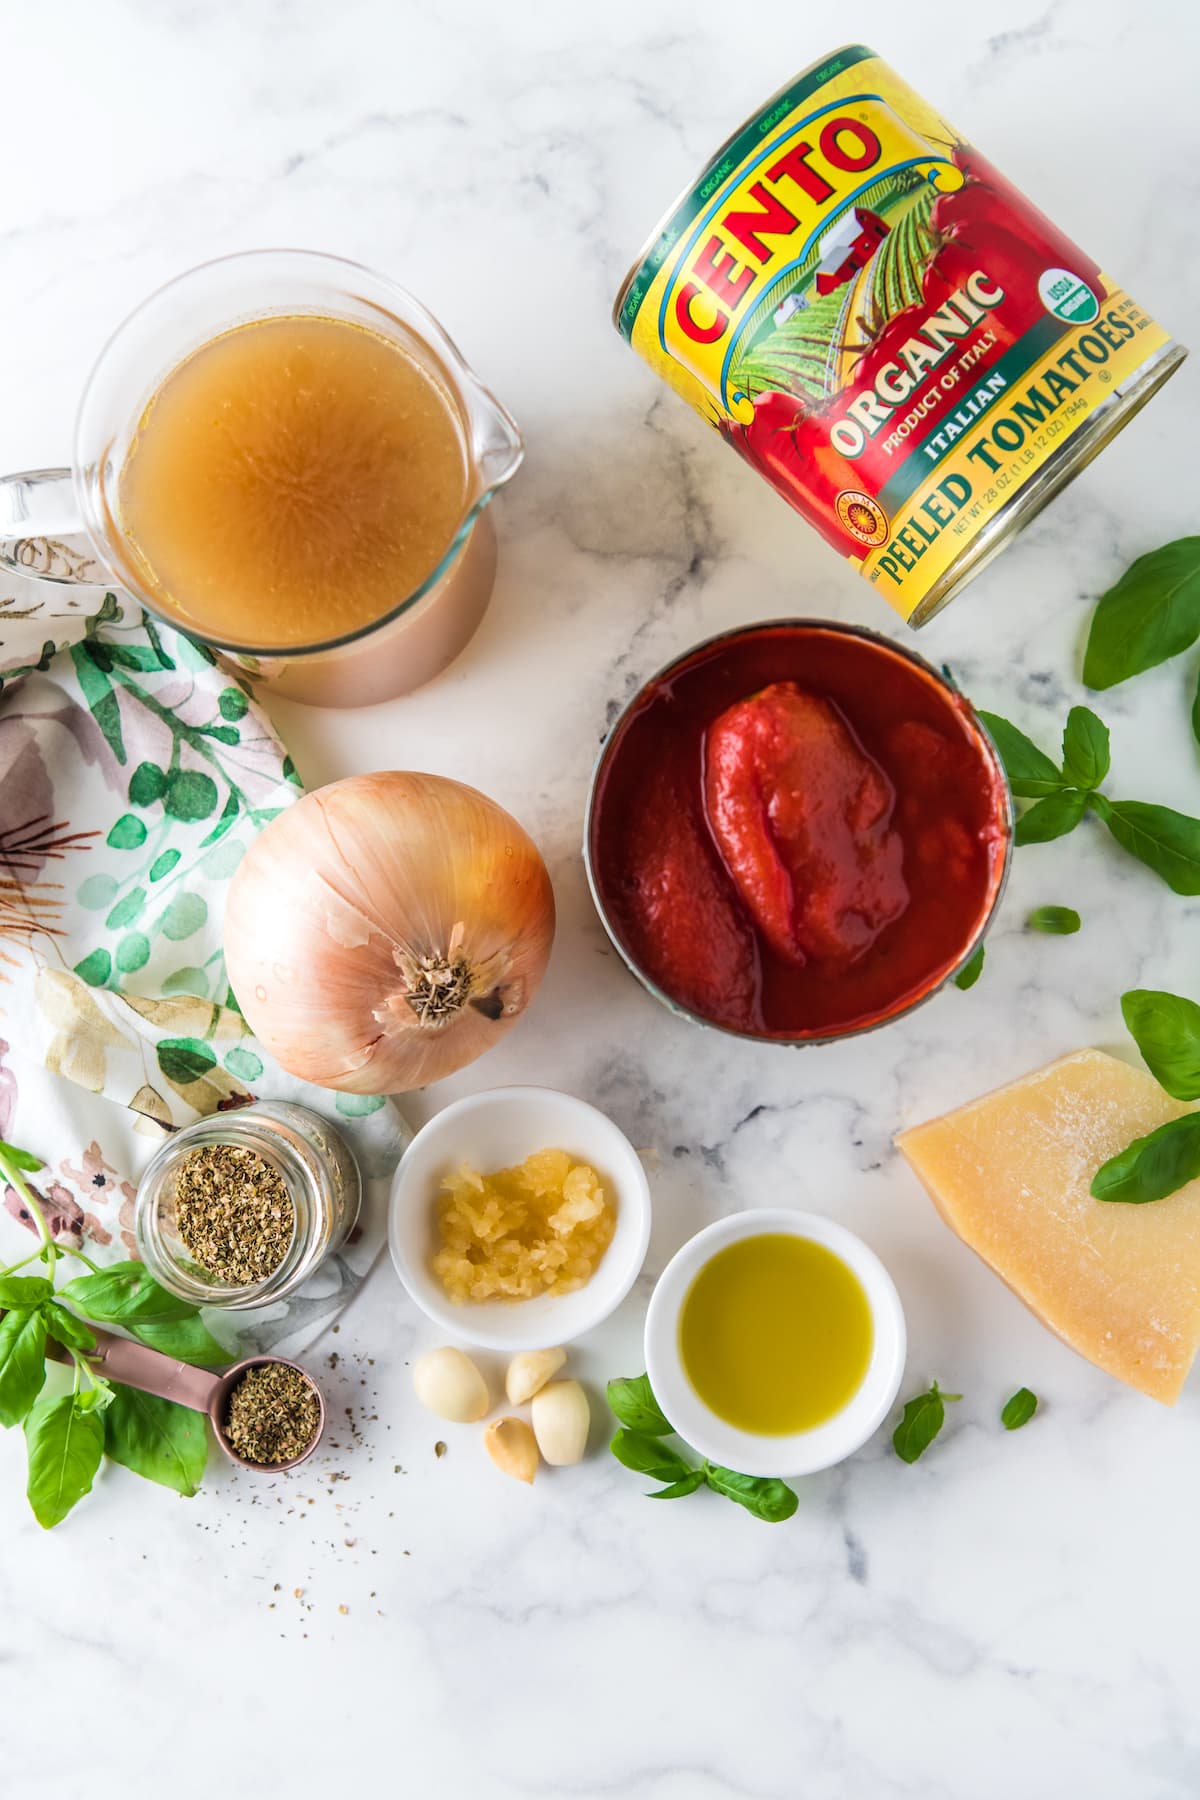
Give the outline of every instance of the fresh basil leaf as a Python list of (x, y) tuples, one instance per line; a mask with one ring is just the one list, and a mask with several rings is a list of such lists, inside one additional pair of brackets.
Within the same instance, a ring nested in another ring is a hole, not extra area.
[(142, 1263), (130, 1260), (111, 1265), (99, 1272), (79, 1277), (66, 1284), (59, 1292), (89, 1319), (104, 1323), (117, 1322), (124, 1324), (182, 1319), (197, 1316), (196, 1307), (170, 1293), (156, 1282)]
[(76, 1397), (80, 1409), (85, 1411), (92, 1410), (102, 1412), (110, 1406), (113, 1400), (115, 1390), (113, 1384), (101, 1376), (93, 1375), (91, 1386), (79, 1392)]
[(907, 1463), (912, 1464), (921, 1456), (942, 1429), (945, 1416), (943, 1403), (961, 1399), (960, 1395), (942, 1394), (935, 1380), (928, 1390), (905, 1403), (902, 1417), (893, 1434), (893, 1444), (898, 1456)]
[(1001, 1412), (1001, 1422), (1005, 1429), (1010, 1431), (1022, 1428), (1034, 1415), (1038, 1406), (1038, 1399), (1028, 1388), (1022, 1387), (1013, 1394), (1005, 1404)]
[(607, 1382), (607, 1395), (609, 1407), (621, 1424), (636, 1432), (654, 1436), (661, 1436), (671, 1433), (672, 1427), (659, 1408), (646, 1374), (633, 1378), (618, 1378)]
[(1133, 801), (1113, 801), (1106, 821), (1109, 830), (1120, 845), (1161, 877), (1174, 892), (1189, 896), (1200, 894), (1200, 820), (1165, 807)]
[(77, 1395), (39, 1399), (25, 1421), (28, 1462), (27, 1496), (38, 1523), (48, 1529), (59, 1523), (91, 1488), (104, 1451), (104, 1425), (98, 1412), (79, 1406)]
[(980, 944), (967, 962), (954, 978), (955, 985), (962, 991), (966, 991), (973, 987), (980, 978), (985, 960), (985, 946)]
[(1200, 635), (1200, 537), (1182, 538), (1138, 558), (1100, 599), (1092, 619), (1084, 658), (1083, 681), (1092, 689), (1107, 689), (1186, 650)]
[(1160, 990), (1131, 990), (1121, 996), (1121, 1007), (1124, 1021), (1149, 1069), (1168, 1094), (1177, 1099), (1188, 1101), (1200, 1098), (1200, 1005), (1187, 998)]
[(58, 1342), (83, 1352), (94, 1351), (97, 1347), (97, 1340), (92, 1331), (56, 1298), (45, 1307), (45, 1316), (49, 1335)]
[(231, 1360), (229, 1351), (210, 1335), (199, 1316), (175, 1320), (156, 1320), (126, 1319), (125, 1326), (141, 1342), (176, 1360), (207, 1367), (228, 1364)]
[(191, 1498), (196, 1493), (207, 1462), (208, 1443), (205, 1416), (179, 1404), (114, 1383), (111, 1402), (104, 1413), (105, 1449), (108, 1456), (137, 1474)]
[(705, 1477), (703, 1471), (695, 1469), (685, 1476), (663, 1488), (651, 1493), (647, 1497), (655, 1499), (673, 1499), (691, 1494), (704, 1484)]
[(126, 1261), (69, 1282), (59, 1292), (90, 1320), (118, 1323), (141, 1341), (176, 1359), (207, 1366), (229, 1362), (229, 1354), (207, 1331), (196, 1307), (163, 1289), (140, 1262)]
[(1060, 792), (1040, 800), (1023, 812), (1016, 822), (1014, 830), (1014, 844), (1021, 845), (1051, 841), (1069, 833), (1077, 826), (1087, 808), (1088, 794), (1078, 789), (1065, 789)]
[(704, 1479), (710, 1488), (742, 1506), (764, 1522), (781, 1522), (793, 1515), (798, 1508), (798, 1495), (779, 1478), (765, 1478), (746, 1475), (706, 1461), (703, 1470)]
[(1047, 905), (1035, 909), (1029, 914), (1026, 923), (1029, 929), (1049, 934), (1070, 935), (1077, 933), (1081, 927), (1081, 919), (1079, 913), (1070, 908), (1054, 905)]
[(1096, 714), (1085, 706), (1076, 706), (1070, 709), (1063, 737), (1063, 770), (1068, 783), (1072, 786), (1088, 790), (1098, 787), (1108, 774), (1111, 762), (1109, 729)]
[(33, 1307), (50, 1298), (54, 1291), (52, 1282), (44, 1278), (35, 1276), (8, 1275), (0, 1277), (0, 1309), (15, 1307)]
[(20, 1308), (6, 1312), (0, 1322), (0, 1425), (7, 1428), (23, 1421), (36, 1400), (45, 1381), (46, 1322), (41, 1310)]
[(616, 1432), (610, 1444), (611, 1453), (625, 1466), (637, 1472), (646, 1474), (663, 1483), (671, 1484), (693, 1472), (692, 1467), (682, 1456), (658, 1438), (635, 1431), (621, 1429)]
[(1037, 798), (1058, 793), (1067, 783), (1063, 775), (1047, 755), (1016, 727), (1003, 717), (982, 710), (978, 715), (992, 739), (1001, 758), (1010, 787), (1014, 795), (1021, 798)]
[(33, 1172), (40, 1170), (44, 1166), (41, 1160), (29, 1152), (19, 1148), (0, 1139), (0, 1156), (4, 1161), (22, 1171)]
[(1168, 1122), (1145, 1136), (1135, 1139), (1121, 1152), (1101, 1165), (1091, 1183), (1090, 1192), (1097, 1200), (1138, 1204), (1155, 1201), (1173, 1193), (1200, 1174), (1200, 1113), (1192, 1113)]

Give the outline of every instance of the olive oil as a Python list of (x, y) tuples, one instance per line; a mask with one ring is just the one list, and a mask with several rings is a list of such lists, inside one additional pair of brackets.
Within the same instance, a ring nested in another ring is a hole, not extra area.
[(389, 614), (433, 573), (462, 522), (468, 500), (464, 437), (452, 401), (439, 382), (394, 340), (349, 320), (311, 315), (282, 315), (238, 325), (200, 347), (166, 376), (144, 411), (118, 479), (119, 522), (150, 590), (181, 624), (220, 643), (276, 650), (325, 642), (367, 627)]
[(859, 1279), (843, 1260), (819, 1243), (788, 1233), (766, 1233), (741, 1239), (718, 1251), (696, 1276), (680, 1309), (679, 1348), (684, 1368), (699, 1398), (721, 1419), (743, 1431), (765, 1435), (788, 1435), (818, 1427), (839, 1412), (854, 1396), (868, 1371), (874, 1336), (871, 1308)]

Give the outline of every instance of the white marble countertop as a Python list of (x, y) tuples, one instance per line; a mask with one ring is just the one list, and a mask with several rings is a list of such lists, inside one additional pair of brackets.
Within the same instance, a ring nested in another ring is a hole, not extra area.
[[(651, 1255), (636, 1293), (575, 1359), (587, 1381), (641, 1369), (641, 1313), (654, 1276), (683, 1237), (725, 1210), (778, 1200), (826, 1210), (864, 1233), (894, 1271), (910, 1318), (909, 1392), (934, 1376), (967, 1396), (925, 1460), (904, 1468), (882, 1434), (849, 1465), (802, 1483), (798, 1516), (771, 1529), (708, 1494), (660, 1508), (604, 1453), (527, 1491), (495, 1476), (469, 1430), (439, 1427), (412, 1399), (407, 1364), (433, 1337), (383, 1264), (319, 1358), (339, 1424), (317, 1468), (267, 1484), (216, 1466), (190, 1504), (112, 1469), (65, 1527), (44, 1537), (24, 1508), (20, 1435), (0, 1437), (0, 1784), (7, 1795), (113, 1797), (394, 1792), (443, 1800), (629, 1796), (631, 1800), (1042, 1800), (1183, 1800), (1200, 1790), (1192, 1536), (1200, 1463), (1196, 1382), (1172, 1412), (1121, 1388), (1063, 1349), (943, 1227), (889, 1145), (894, 1130), (1081, 1044), (1120, 1045), (1119, 991), (1140, 982), (1196, 992), (1195, 903), (1178, 899), (1091, 829), (1018, 855), (982, 982), (869, 1039), (802, 1055), (744, 1046), (672, 1020), (625, 975), (590, 909), (577, 848), (588, 772), (610, 709), (667, 658), (718, 627), (794, 611), (904, 628), (622, 345), (607, 322), (616, 282), (662, 209), (731, 127), (793, 72), (851, 33), (877, 47), (1186, 341), (1200, 333), (1194, 78), (1200, 33), (1189, 5), (1027, 0), (976, 14), (863, 0), (843, 28), (793, 5), (614, 0), (599, 8), (294, 1), (215, 6), (81, 3), (5, 11), (7, 198), (0, 240), (0, 467), (62, 462), (79, 387), (102, 338), (144, 293), (181, 268), (231, 249), (296, 242), (376, 264), (422, 295), (524, 424), (529, 461), (501, 503), (502, 575), (485, 627), (453, 670), (413, 698), (355, 716), (279, 706), (276, 715), (309, 783), (376, 766), (421, 766), (476, 782), (519, 815), (547, 852), (561, 909), (557, 951), (533, 1013), (491, 1059), (413, 1102), (416, 1119), (458, 1094), (505, 1081), (553, 1082), (595, 1100), (657, 1158)], [(1073, 700), (1090, 601), (1135, 554), (1196, 527), (1193, 417), (1200, 369), (1190, 364), (1134, 426), (919, 642), (975, 696), (1050, 741)], [(1186, 722), (1194, 655), (1106, 696), (1117, 790), (1200, 811), (1200, 768)], [(1078, 904), (1086, 927), (1071, 940), (1032, 938), (1021, 921), (1041, 902)], [(994, 1427), (999, 1402), (1022, 1382), (1044, 1397), (1036, 1427), (1009, 1438)]]

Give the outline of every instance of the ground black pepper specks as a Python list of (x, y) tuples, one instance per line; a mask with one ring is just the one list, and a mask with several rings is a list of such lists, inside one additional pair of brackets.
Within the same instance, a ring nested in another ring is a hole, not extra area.
[[(198, 1567), (230, 1589), (255, 1595), (268, 1634), (286, 1642), (335, 1643), (348, 1632), (370, 1633), (412, 1605), (413, 1582), (420, 1580), (422, 1544), (408, 1534), (429, 1528), (421, 1511), (414, 1520), (406, 1501), (409, 1485), (438, 1480), (425, 1429), (397, 1405), (397, 1396), (408, 1396), (408, 1359), (394, 1360), (382, 1376), (376, 1344), (370, 1357), (351, 1346), (322, 1353), (319, 1368), (328, 1408), (326, 1432), (312, 1460), (294, 1474), (265, 1468), (246, 1472), (214, 1457), (198, 1497), (180, 1510), (197, 1536)], [(209, 1546), (222, 1552), (214, 1561)]]

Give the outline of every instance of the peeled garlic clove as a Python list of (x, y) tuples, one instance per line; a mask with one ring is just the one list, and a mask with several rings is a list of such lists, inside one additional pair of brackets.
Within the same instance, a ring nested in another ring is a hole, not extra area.
[(533, 1484), (538, 1464), (538, 1452), (534, 1434), (528, 1423), (510, 1416), (491, 1422), (484, 1431), (485, 1447), (492, 1461), (503, 1473), (528, 1484)]
[(479, 1421), (489, 1409), (489, 1396), (486, 1383), (476, 1364), (460, 1349), (443, 1346), (420, 1357), (412, 1369), (413, 1386), (420, 1402), (437, 1416), (453, 1422), (466, 1423)]
[(537, 1446), (545, 1462), (552, 1466), (565, 1466), (579, 1463), (585, 1454), (590, 1424), (590, 1410), (585, 1391), (576, 1380), (552, 1382), (535, 1394), (532, 1403), (532, 1427)]
[(511, 1404), (518, 1405), (528, 1402), (565, 1363), (567, 1352), (561, 1348), (518, 1353), (509, 1363), (505, 1381), (506, 1395)]

